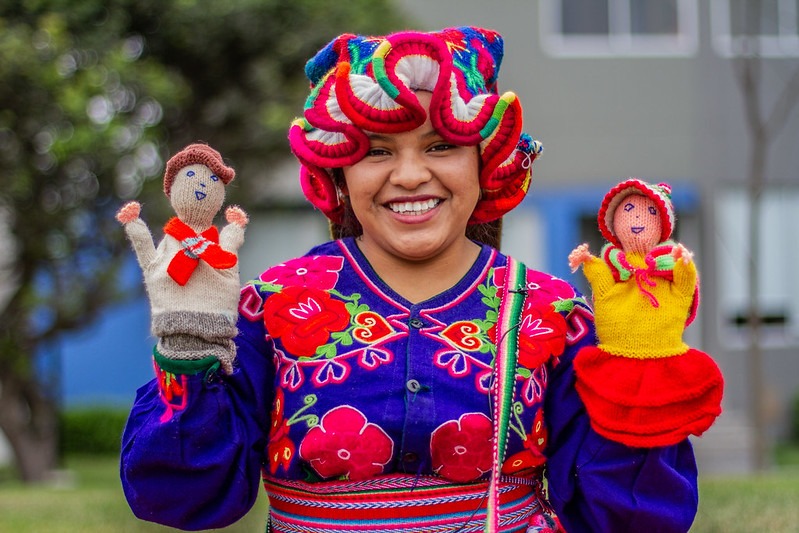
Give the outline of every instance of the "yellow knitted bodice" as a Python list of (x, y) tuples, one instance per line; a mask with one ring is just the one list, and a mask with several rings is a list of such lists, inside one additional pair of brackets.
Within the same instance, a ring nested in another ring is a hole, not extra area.
[[(647, 277), (655, 286), (651, 286), (644, 281), (639, 285), (634, 275), (627, 281), (616, 281), (608, 264), (600, 258), (594, 257), (584, 265), (584, 273), (593, 291), (596, 330), (599, 341), (599, 348), (614, 355), (633, 358), (657, 358), (683, 354), (690, 348), (681, 340), (692, 302), (697, 279), (697, 272), (693, 262), (685, 263), (681, 260), (676, 261), (673, 272), (673, 281), (659, 277)], [(631, 253), (626, 256), (629, 263), (636, 268), (646, 268), (644, 255)], [(653, 301), (642, 289), (654, 296)], [(652, 305), (655, 299), (658, 306)]]

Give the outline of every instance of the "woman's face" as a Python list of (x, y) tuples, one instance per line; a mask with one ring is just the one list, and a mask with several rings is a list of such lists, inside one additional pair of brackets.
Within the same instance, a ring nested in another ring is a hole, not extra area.
[(662, 228), (661, 220), (656, 203), (648, 197), (640, 194), (632, 194), (623, 199), (614, 212), (613, 225), (615, 235), (619, 240), (624, 250), (630, 252), (648, 253), (660, 240)]
[[(394, 134), (370, 134), (370, 151), (361, 161), (343, 169), (346, 193), (349, 197), (353, 211), (364, 231), (360, 242), (364, 251), (378, 252), (404, 261), (422, 261), (436, 258), (443, 254), (460, 250), (466, 242), (465, 229), (480, 196), (478, 169), (479, 165), (478, 147), (457, 146), (447, 142), (435, 131), (429, 120), (415, 130)], [(417, 95), (425, 107), (429, 107), (430, 93), (421, 92)]]

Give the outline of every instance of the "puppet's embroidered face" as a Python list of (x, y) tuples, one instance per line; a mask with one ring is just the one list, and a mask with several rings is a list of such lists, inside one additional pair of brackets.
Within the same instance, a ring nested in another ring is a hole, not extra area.
[(215, 216), (221, 208), (225, 198), (224, 184), (221, 179), (217, 176), (206, 166), (199, 164), (194, 164), (182, 168), (178, 173), (172, 186), (170, 197), (171, 204), (180, 219), (189, 225), (207, 227), (211, 225)]
[(632, 194), (623, 199), (614, 212), (613, 225), (613, 230), (626, 252), (648, 253), (659, 242), (662, 228), (657, 206), (653, 200), (643, 195), (637, 194)]

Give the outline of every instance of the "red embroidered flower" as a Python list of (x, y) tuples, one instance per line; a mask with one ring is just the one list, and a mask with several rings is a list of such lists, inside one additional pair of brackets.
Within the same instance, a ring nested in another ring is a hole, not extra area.
[(319, 425), (311, 429), (300, 444), (299, 453), (302, 459), (309, 462), (312, 468), (321, 476), (325, 478), (344, 476), (351, 480), (362, 480), (381, 474), (385, 466), (393, 456), (393, 443), (389, 436), (378, 426), (368, 422), (365, 416), (355, 408), (345, 405), (330, 410), (321, 419)]
[(433, 433), (431, 439), (431, 451), (433, 470), (441, 476), (456, 482), (466, 482), (475, 480), (490, 470), (492, 461), (492, 449), (493, 433), (491, 420), (485, 415), (481, 413), (466, 413), (457, 420), (451, 420), (440, 425)]
[(563, 353), (565, 346), (567, 325), (563, 316), (550, 307), (541, 309), (531, 302), (527, 302), (523, 314), (519, 330), (519, 355), (518, 360), (519, 364), (529, 369), (535, 368), (548, 361), (551, 356), (558, 356)]
[(153, 363), (159, 390), (159, 395), (166, 408), (160, 419), (162, 423), (169, 421), (175, 412), (185, 410), (188, 400), (187, 379), (185, 375), (177, 375), (162, 369), (154, 360)]
[(290, 286), (270, 296), (264, 304), (264, 313), (266, 329), (273, 338), (280, 338), (287, 351), (297, 356), (313, 356), (319, 346), (327, 343), (331, 332), (340, 331), (349, 325), (350, 317), (344, 303), (334, 299), (327, 293), (318, 289)]
[(523, 450), (506, 459), (502, 467), (502, 472), (506, 474), (523, 474), (535, 469), (547, 462), (543, 452), (546, 446), (548, 437), (544, 417), (543, 410), (539, 409), (534, 419), (531, 433), (526, 436)]
[(275, 474), (277, 470), (281, 465), (287, 471), (295, 451), (295, 446), (289, 437), (289, 426), (288, 422), (284, 420), (284, 393), (282, 389), (278, 388), (275, 395), (275, 399), (271, 415), (271, 423), (267, 450), (269, 462), (269, 467), (271, 474)]
[(344, 258), (336, 256), (305, 256), (275, 266), (269, 269), (260, 276), (261, 281), (286, 286), (301, 286), (326, 290), (334, 288), (338, 280), (338, 272), (343, 268)]

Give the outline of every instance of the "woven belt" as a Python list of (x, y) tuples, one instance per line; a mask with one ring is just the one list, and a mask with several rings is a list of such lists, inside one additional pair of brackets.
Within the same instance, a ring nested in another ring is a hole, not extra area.
[[(271, 532), (280, 533), (331, 533), (401, 532), (450, 533), (482, 532), (486, 519), (486, 500), (489, 486), (487, 481), (461, 484), (456, 484), (431, 476), (386, 475), (372, 480), (310, 483), (264, 477), (264, 483), (269, 496)], [(539, 480), (503, 477), (499, 483), (500, 531), (524, 532), (532, 517), (543, 510), (538, 499)]]

